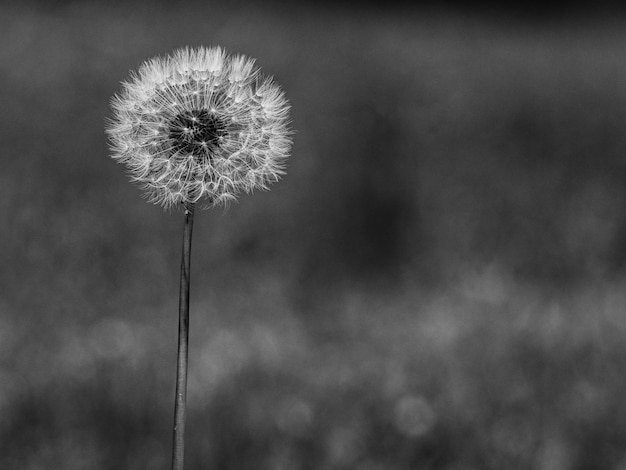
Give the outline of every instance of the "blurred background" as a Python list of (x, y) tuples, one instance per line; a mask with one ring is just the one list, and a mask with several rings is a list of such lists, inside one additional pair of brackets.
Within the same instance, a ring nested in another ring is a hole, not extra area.
[(0, 218), (0, 469), (166, 469), (170, 463), (178, 312), (178, 287), (183, 216), (148, 204), (109, 155), (104, 130), (110, 99), (129, 72), (148, 58), (185, 46), (216, 45), (250, 56), (283, 87), (292, 104), (294, 145), (286, 177), (268, 192), (243, 197), (227, 211), (207, 211), (196, 214), (192, 262), (190, 358), (186, 459), (188, 469), (416, 469), (475, 470), (510, 468), (548, 470), (626, 469), (626, 34), (624, 16), (573, 9), (422, 7), (333, 4), (206, 2), (55, 2), (0, 5)]

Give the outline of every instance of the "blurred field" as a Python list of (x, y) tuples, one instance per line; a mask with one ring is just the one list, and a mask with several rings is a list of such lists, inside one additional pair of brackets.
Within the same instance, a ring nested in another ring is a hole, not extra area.
[(0, 186), (0, 469), (161, 469), (169, 468), (182, 215), (146, 204), (108, 154), (103, 128), (109, 100), (129, 71), (145, 59), (185, 45), (216, 45), (251, 56), (283, 86), (292, 103), (295, 143), (287, 177), (268, 192), (244, 197), (229, 210), (198, 213), (193, 241), (190, 372), (186, 469), (448, 469), (625, 470), (626, 466), (626, 293), (623, 282), (626, 253), (626, 35), (622, 21), (516, 22), (441, 12), (361, 10), (283, 6), (245, 8), (194, 3), (180, 7), (88, 3), (0, 7), (0, 134), (2, 166)]

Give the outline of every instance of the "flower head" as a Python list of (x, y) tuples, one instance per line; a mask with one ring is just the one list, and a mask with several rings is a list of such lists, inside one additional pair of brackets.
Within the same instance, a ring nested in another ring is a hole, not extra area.
[(185, 48), (176, 51), (170, 56), (148, 60), (122, 84), (122, 91), (112, 98), (113, 118), (108, 121), (107, 129), (113, 159), (126, 165), (131, 179), (146, 188), (149, 201), (168, 207), (182, 204), (186, 207), (203, 200), (206, 207), (229, 204), (241, 191), (249, 192), (255, 189), (266, 189), (284, 173), (284, 164), (291, 147), (289, 124), (289, 104), (280, 88), (268, 77), (262, 75), (252, 59), (241, 55), (229, 56), (222, 48)]

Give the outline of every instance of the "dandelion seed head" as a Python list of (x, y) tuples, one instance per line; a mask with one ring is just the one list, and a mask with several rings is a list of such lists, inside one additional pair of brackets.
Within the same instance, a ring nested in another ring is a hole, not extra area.
[(130, 178), (144, 188), (150, 201), (165, 207), (184, 206), (201, 202), (205, 208), (230, 204), (242, 192), (248, 193), (256, 189), (266, 189), (284, 173), (284, 168), (291, 146), (291, 132), (289, 128), (289, 104), (282, 91), (272, 78), (262, 75), (252, 59), (242, 55), (230, 56), (220, 47), (207, 48), (181, 48), (171, 55), (148, 60), (122, 84), (122, 90), (111, 99), (113, 115), (106, 127), (113, 159), (126, 165)]

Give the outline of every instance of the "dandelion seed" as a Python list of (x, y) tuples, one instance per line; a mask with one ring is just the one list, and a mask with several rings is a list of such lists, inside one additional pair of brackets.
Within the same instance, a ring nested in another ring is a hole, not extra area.
[(176, 51), (170, 56), (148, 60), (122, 84), (122, 89), (112, 100), (113, 117), (106, 125), (113, 159), (127, 166), (130, 177), (144, 188), (150, 201), (165, 207), (182, 206), (187, 207), (202, 201), (205, 208), (228, 204), (242, 192), (265, 189), (284, 173), (284, 164), (291, 147), (289, 124), (289, 104), (282, 91), (270, 77), (263, 76), (250, 58), (241, 55), (229, 56), (222, 48), (185, 48)]

